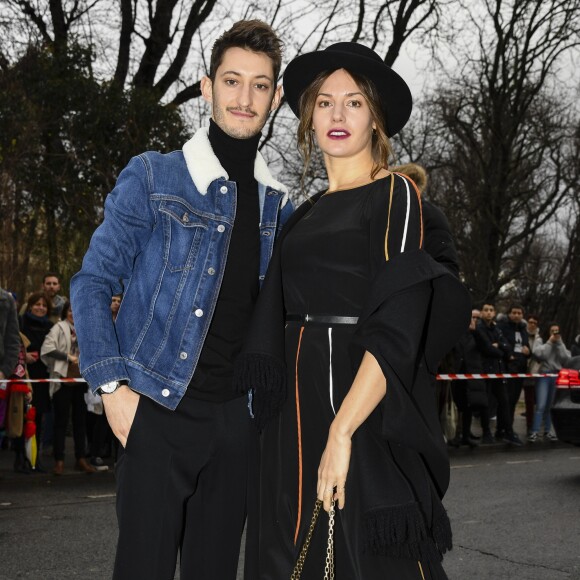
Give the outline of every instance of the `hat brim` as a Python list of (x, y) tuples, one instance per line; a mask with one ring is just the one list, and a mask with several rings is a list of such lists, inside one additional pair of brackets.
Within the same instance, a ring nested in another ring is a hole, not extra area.
[(289, 105), (296, 116), (300, 118), (299, 101), (302, 94), (321, 72), (343, 69), (370, 79), (375, 85), (380, 95), (385, 121), (385, 126), (388, 136), (392, 137), (402, 129), (409, 119), (412, 109), (412, 96), (408, 86), (402, 77), (381, 61), (344, 51), (327, 51), (314, 52), (301, 55), (292, 60), (285, 69), (283, 80), (284, 94)]

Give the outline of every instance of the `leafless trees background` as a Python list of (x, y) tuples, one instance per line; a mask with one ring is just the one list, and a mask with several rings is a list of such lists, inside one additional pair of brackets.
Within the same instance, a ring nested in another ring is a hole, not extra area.
[[(343, 40), (356, 40), (374, 48), (391, 65), (398, 67), (405, 45), (420, 53), (427, 83), (417, 96), (412, 122), (395, 142), (399, 161), (418, 161), (428, 168), (431, 183), (426, 194), (446, 211), (456, 237), (464, 277), (476, 301), (484, 299), (516, 300), (548, 317), (558, 317), (569, 335), (575, 332), (580, 304), (580, 233), (579, 168), (580, 114), (577, 103), (580, 81), (575, 65), (579, 52), (580, 0), (395, 0), (279, 0), (270, 4), (221, 0), (0, 0), (0, 242), (0, 284), (22, 293), (38, 283), (42, 270), (61, 270), (66, 281), (78, 267), (90, 235), (100, 218), (101, 202), (130, 156), (148, 148), (167, 150), (178, 147), (209, 113), (199, 97), (199, 82), (205, 71), (213, 39), (238, 18), (260, 18), (272, 24), (286, 42), (286, 62), (297, 54)], [(294, 143), (295, 121), (285, 105), (274, 114), (264, 132), (262, 150), (300, 197), (298, 187), (301, 165)], [(319, 183), (324, 175), (315, 164), (310, 183)]]

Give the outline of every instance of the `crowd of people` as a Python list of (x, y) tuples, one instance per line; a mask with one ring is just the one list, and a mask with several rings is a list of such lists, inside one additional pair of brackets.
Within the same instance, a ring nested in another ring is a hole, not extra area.
[[(79, 369), (79, 351), (74, 322), (73, 310), (67, 297), (59, 294), (61, 287), (59, 277), (54, 271), (44, 274), (41, 288), (29, 295), (18, 312), (18, 304), (15, 296), (3, 290), (0, 296), (1, 320), (4, 330), (2, 379), (10, 379), (0, 385), (0, 404), (4, 410), (0, 415), (0, 429), (3, 447), (10, 446), (14, 452), (14, 470), (21, 473), (47, 472), (46, 457), (53, 456), (54, 464), (51, 468), (54, 475), (62, 475), (65, 469), (65, 442), (71, 421), (74, 445), (75, 469), (87, 473), (109, 469), (102, 457), (114, 452), (115, 442), (107, 422), (100, 397), (91, 393), (82, 379)], [(121, 296), (113, 296), (110, 309), (114, 321), (121, 302)], [(36, 445), (27, 447), (26, 442), (33, 434)], [(81, 379), (77, 381), (65, 381), (59, 379)]]
[[(557, 437), (552, 428), (550, 409), (554, 397), (557, 372), (570, 362), (571, 358), (580, 354), (579, 335), (568, 350), (563, 342), (558, 322), (550, 322), (545, 325), (545, 332), (540, 332), (540, 320), (536, 314), (530, 313), (526, 316), (523, 307), (518, 304), (511, 304), (506, 314), (497, 314), (494, 303), (482, 303), (481, 309), (473, 309), (469, 328), (444, 363), (444, 371), (462, 374), (541, 374), (553, 376), (529, 377), (517, 377), (453, 380), (451, 389), (454, 402), (460, 414), (455, 437), (447, 442), (453, 446), (467, 445), (471, 447), (502, 441), (519, 447), (524, 444), (513, 428), (519, 400), (523, 391), (525, 408), (522, 412), (526, 419), (527, 441), (533, 443), (539, 440), (556, 441)], [(480, 421), (481, 436), (474, 436), (471, 427), (474, 416)], [(494, 434), (491, 429), (491, 420), (496, 420)]]

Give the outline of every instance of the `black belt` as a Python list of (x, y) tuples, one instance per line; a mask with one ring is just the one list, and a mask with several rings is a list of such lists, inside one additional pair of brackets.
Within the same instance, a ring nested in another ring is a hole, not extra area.
[(286, 321), (299, 322), (306, 324), (311, 324), (334, 325), (338, 324), (345, 325), (356, 325), (358, 322), (358, 317), (337, 316), (327, 315), (297, 314), (288, 314), (286, 317)]

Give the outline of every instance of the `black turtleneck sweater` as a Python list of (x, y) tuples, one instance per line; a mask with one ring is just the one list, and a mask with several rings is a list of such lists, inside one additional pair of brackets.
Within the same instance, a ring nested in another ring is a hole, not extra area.
[(237, 185), (235, 219), (230, 241), (225, 270), (217, 303), (195, 372), (186, 394), (195, 398), (216, 402), (224, 402), (241, 396), (234, 391), (232, 383), (234, 361), (240, 352), (259, 289), (259, 266), (260, 256), (258, 183), (254, 177), (254, 165), (261, 134), (247, 139), (236, 139), (226, 134), (214, 121), (210, 119), (209, 140), (214, 152), (228, 176)]

